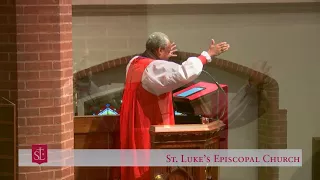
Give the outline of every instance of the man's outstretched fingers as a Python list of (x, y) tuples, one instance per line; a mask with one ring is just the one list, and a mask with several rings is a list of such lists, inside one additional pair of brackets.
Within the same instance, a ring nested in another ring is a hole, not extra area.
[(211, 41), (211, 45), (215, 45), (215, 40), (213, 38)]

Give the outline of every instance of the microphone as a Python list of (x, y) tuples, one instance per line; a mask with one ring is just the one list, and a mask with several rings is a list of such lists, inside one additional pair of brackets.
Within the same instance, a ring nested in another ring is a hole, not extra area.
[(217, 93), (218, 93), (217, 96), (217, 119), (215, 120), (218, 120), (222, 118), (226, 110), (227, 105), (226, 107), (226, 104), (229, 102), (225, 102), (223, 110), (221, 115), (219, 118), (219, 108), (220, 110), (219, 105), (219, 90), (221, 91), (222, 91), (225, 97), (227, 97), (227, 94), (226, 93), (220, 85), (211, 74), (204, 70), (202, 70), (202, 72), (208, 75), (217, 86), (218, 88), (219, 89)]

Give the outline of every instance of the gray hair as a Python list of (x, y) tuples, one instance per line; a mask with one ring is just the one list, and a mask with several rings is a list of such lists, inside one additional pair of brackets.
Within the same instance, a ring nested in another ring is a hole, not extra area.
[(168, 45), (169, 41), (169, 37), (165, 34), (161, 32), (155, 32), (151, 34), (150, 34), (147, 40), (146, 45), (146, 50), (153, 52), (159, 48), (164, 48)]

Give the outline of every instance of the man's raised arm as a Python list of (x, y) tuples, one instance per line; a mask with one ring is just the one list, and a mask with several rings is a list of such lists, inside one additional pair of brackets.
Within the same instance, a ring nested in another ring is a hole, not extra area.
[(205, 50), (200, 56), (196, 57), (190, 57), (180, 65), (176, 63), (163, 60), (155, 60), (148, 65), (143, 74), (142, 79), (142, 85), (144, 89), (151, 93), (156, 95), (160, 95), (164, 93), (170, 92), (186, 84), (191, 82), (197, 78), (201, 74), (203, 67), (207, 62), (211, 62), (211, 57)]

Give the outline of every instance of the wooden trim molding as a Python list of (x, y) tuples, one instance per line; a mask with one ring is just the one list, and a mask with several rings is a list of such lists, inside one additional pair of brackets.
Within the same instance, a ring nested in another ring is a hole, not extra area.
[(192, 5), (197, 4), (271, 4), (292, 3), (312, 3), (315, 1), (313, 0), (121, 0), (123, 1), (115, 0), (75, 0), (77, 1), (72, 1), (72, 5), (147, 5), (158, 5), (185, 4)]
[(75, 123), (74, 124), (74, 134), (80, 134), (97, 133), (101, 133), (116, 132), (119, 128), (119, 116), (75, 116), (74, 119)]
[(320, 12), (320, 2), (314, 2), (312, 3), (270, 3), (266, 4), (262, 3), (238, 4), (192, 4), (194, 5), (186, 4), (171, 4), (149, 5), (144, 4), (138, 5), (96, 5), (92, 4), (84, 5), (73, 5), (73, 16), (84, 16), (123, 15), (163, 15), (192, 14), (235, 14), (252, 13), (250, 14), (267, 13), (269, 14), (274, 13), (301, 13)]
[(171, 132), (169, 133), (184, 132), (206, 132), (215, 130), (218, 131), (222, 129), (225, 125), (222, 121), (218, 120), (207, 124), (199, 124), (181, 125), (152, 125), (150, 129), (151, 133), (166, 133)]

